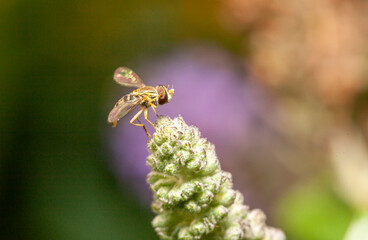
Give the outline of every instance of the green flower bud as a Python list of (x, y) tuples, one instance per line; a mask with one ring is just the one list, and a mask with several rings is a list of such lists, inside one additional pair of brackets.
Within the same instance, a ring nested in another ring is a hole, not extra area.
[(186, 227), (182, 227), (184, 228), (181, 228), (178, 234), (178, 239), (181, 240), (193, 240), (194, 238), (191, 234), (189, 230), (190, 229)]
[(201, 138), (200, 133), (197, 128), (187, 125), (181, 117), (173, 119), (166, 117), (159, 117), (156, 122), (156, 131), (151, 139), (147, 142), (147, 147), (151, 154), (147, 158), (147, 164), (153, 171), (147, 175), (147, 180), (153, 193), (152, 209), (158, 215), (153, 219), (152, 224), (161, 240), (195, 240), (199, 239), (210, 240), (284, 240), (285, 236), (282, 231), (265, 225), (265, 214), (260, 210), (249, 211), (249, 207), (243, 204), (243, 196), (237, 191), (233, 190), (232, 178), (230, 173), (222, 171), (216, 154), (214, 145), (208, 142), (206, 138)]
[(191, 200), (192, 201), (187, 202), (184, 207), (185, 210), (191, 213), (200, 213), (201, 209), (201, 208), (195, 201)]

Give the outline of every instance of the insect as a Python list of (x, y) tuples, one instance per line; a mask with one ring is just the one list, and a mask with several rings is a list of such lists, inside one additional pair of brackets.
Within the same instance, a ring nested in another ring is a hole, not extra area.
[[(150, 135), (146, 128), (144, 124), (139, 121), (138, 117), (144, 112), (144, 116), (147, 121), (155, 128), (154, 124), (147, 118), (148, 107), (152, 107), (157, 117), (156, 109), (157, 105), (162, 105), (171, 101), (174, 89), (168, 89), (169, 85), (167, 86), (159, 85), (155, 87), (151, 86), (146, 86), (137, 74), (132, 70), (126, 67), (120, 67), (115, 70), (114, 75), (114, 80), (119, 84), (128, 87), (136, 87), (137, 89), (130, 93), (125, 95), (116, 103), (114, 107), (109, 114), (107, 121), (114, 127), (116, 126), (118, 120), (119, 120), (128, 114), (132, 111), (140, 104), (140, 110), (136, 114), (130, 121), (131, 124), (136, 126), (143, 127), (146, 132), (148, 137), (150, 137)], [(136, 119), (139, 123), (133, 123)]]

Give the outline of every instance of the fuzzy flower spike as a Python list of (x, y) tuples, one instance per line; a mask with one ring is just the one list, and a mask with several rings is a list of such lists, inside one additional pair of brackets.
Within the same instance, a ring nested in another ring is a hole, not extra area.
[(147, 157), (147, 163), (153, 171), (148, 174), (147, 180), (154, 195), (152, 209), (158, 215), (153, 219), (152, 224), (160, 238), (164, 240), (190, 240), (194, 239), (221, 240), (284, 240), (286, 235), (280, 230), (265, 225), (265, 214), (259, 209), (251, 210), (243, 202), (243, 197), (240, 192), (233, 190), (232, 177), (230, 173), (221, 170), (220, 164), (215, 152), (215, 147), (204, 138), (201, 138), (200, 133), (196, 127), (188, 126), (180, 116), (172, 120), (168, 117), (160, 117), (156, 120), (156, 131), (146, 145), (151, 154)]

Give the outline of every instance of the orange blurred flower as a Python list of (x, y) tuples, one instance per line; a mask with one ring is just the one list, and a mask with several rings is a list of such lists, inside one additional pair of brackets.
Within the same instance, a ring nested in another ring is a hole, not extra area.
[(271, 1), (264, 0), (256, 1), (224, 0), (225, 11), (232, 13), (227, 15), (237, 28), (250, 30), (250, 42), (251, 48), (250, 67), (257, 78), (270, 86), (283, 90), (300, 92), (319, 97), (325, 104), (338, 106), (350, 103), (355, 95), (362, 87), (367, 87), (364, 79), (366, 71), (367, 8), (366, 4), (360, 1), (326, 0), (305, 0), (293, 1), (289, 0)]

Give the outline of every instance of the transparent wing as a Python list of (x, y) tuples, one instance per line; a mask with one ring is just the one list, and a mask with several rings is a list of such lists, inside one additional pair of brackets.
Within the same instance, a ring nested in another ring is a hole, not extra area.
[(137, 87), (137, 88), (145, 86), (145, 85), (137, 74), (132, 70), (126, 67), (120, 67), (116, 69), (114, 73), (114, 79), (118, 84), (129, 87)]
[(140, 104), (140, 97), (135, 95), (130, 94), (126, 94), (128, 95), (125, 95), (116, 103), (114, 107), (110, 112), (107, 121), (114, 126), (115, 126), (117, 121), (122, 118), (129, 113), (136, 107)]

